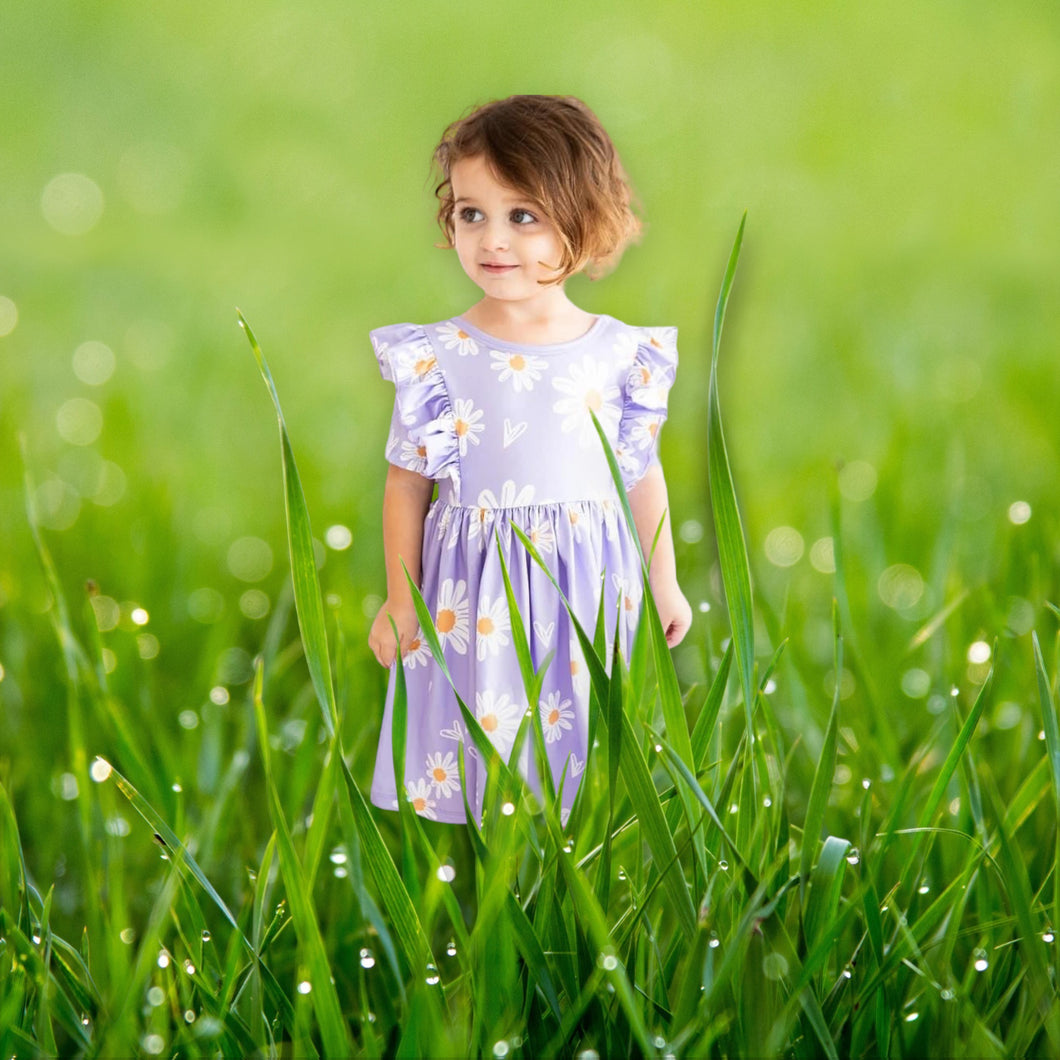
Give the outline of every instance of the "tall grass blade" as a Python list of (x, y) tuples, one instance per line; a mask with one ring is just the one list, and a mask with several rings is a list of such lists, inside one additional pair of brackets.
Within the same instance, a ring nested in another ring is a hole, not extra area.
[(338, 711), (330, 668), (323, 604), (316, 570), (311, 529), (307, 506), (277, 391), (264, 355), (249, 325), (241, 313), (237, 311), (240, 325), (244, 330), (273, 403), (280, 431), (285, 499), (291, 569), (296, 608), (307, 664), (328, 734), (332, 737), (338, 724)]
[(722, 425), (717, 371), (724, 318), (737, 265), (746, 222), (746, 213), (741, 221), (724, 276), (715, 310), (712, 355), (708, 396), (708, 467), (709, 489), (724, 589), (729, 613), (736, 664), (743, 692), (749, 732), (754, 700), (754, 627), (750, 567)]
[(275, 831), (280, 868), (290, 909), (309, 974), (310, 994), (317, 1018), (326, 1057), (347, 1057), (353, 1054), (352, 1042), (341, 1009), (311, 895), (283, 811), (272, 773), (268, 726), (261, 694), (262, 668), (259, 662), (255, 681), (254, 710), (264, 768), (270, 815)]

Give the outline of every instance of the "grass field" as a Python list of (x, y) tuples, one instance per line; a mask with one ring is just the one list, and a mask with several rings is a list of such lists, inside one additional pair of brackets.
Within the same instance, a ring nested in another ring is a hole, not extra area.
[[(521, 24), (501, 5), (361, 5), (187, 5), (163, 11), (47, 3), (8, 5), (0, 19), (0, 89), (10, 103), (0, 156), (0, 1049), (6, 1055), (873, 1056), (1052, 1056), (1060, 1052), (1057, 683), (1060, 588), (1055, 301), (1060, 48), (1053, 18), (1036, 4), (908, 6), (547, 4)], [(524, 89), (583, 94), (615, 133), (650, 225), (614, 276), (573, 290), (586, 307), (638, 322), (681, 325), (682, 372), (663, 441), (683, 580), (697, 617), (671, 668), (645, 631), (625, 674), (597, 676), (600, 744), (569, 827), (531, 805), (504, 770), (482, 835), (367, 810), (364, 803), (385, 683), (364, 642), (382, 587), (378, 525), (389, 397), (364, 338), (378, 323), (449, 316), (473, 298), (433, 233), (425, 163), (439, 130), (473, 101)], [(301, 476), (283, 480), (272, 409), (235, 314), (240, 305), (269, 356)], [(750, 213), (717, 373), (712, 375), (714, 302), (743, 209)]]

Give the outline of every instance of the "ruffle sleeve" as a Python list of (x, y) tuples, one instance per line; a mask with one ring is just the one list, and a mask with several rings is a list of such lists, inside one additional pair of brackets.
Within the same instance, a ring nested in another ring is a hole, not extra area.
[(373, 330), (370, 336), (382, 377), (395, 384), (395, 402), (385, 453), (386, 459), (393, 464), (432, 479), (450, 478), (459, 497), (459, 454), (454, 415), (443, 375), (437, 363), (434, 348), (424, 328), (410, 324), (396, 324)]
[(623, 388), (623, 405), (615, 451), (627, 490), (638, 482), (652, 465), (658, 463), (658, 437), (667, 416), (668, 395), (675, 378), (677, 367), (677, 329), (673, 327), (639, 329), (636, 352)]

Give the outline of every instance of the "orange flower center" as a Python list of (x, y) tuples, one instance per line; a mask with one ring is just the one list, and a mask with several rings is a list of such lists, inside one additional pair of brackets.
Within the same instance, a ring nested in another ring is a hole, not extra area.
[(461, 340), (466, 340), (470, 338), (469, 334), (465, 331), (461, 329), (457, 331), (457, 337)]
[(633, 611), (633, 604), (631, 598), (628, 596), (624, 596), (623, 601), (625, 610), (629, 611)]
[(576, 525), (579, 520), (579, 514), (571, 509), (568, 513), (569, 521), (572, 525)]
[(456, 616), (454, 611), (450, 609), (441, 609), (438, 614), (436, 622), (437, 629), (441, 633), (448, 633), (452, 631), (456, 624)]
[(431, 370), (436, 363), (435, 359), (432, 355), (431, 357), (423, 358), (417, 361), (414, 366), (414, 371), (416, 375), (421, 377)]
[(519, 354), (514, 354), (509, 359), (509, 366), (515, 371), (522, 371), (525, 367), (525, 358)]
[(558, 709), (555, 708), (549, 712), (547, 721), (550, 726), (555, 726), (558, 722), (560, 717), (560, 713)]
[(594, 389), (589, 389), (585, 395), (584, 400), (585, 406), (595, 412), (600, 409), (602, 402), (602, 398), (598, 390)]
[(644, 367), (641, 367), (640, 372), (641, 380), (643, 385), (647, 385), (650, 380), (650, 373), (648, 369)]
[(577, 674), (580, 670), (580, 663), (576, 660), (571, 660), (570, 665), (570, 672), (572, 676)]
[(447, 779), (448, 774), (446, 770), (440, 766), (436, 766), (432, 772), (435, 781), (441, 783)]
[(650, 340), (650, 344), (656, 348), (661, 350), (661, 344), (654, 336)]
[(659, 423), (651, 423), (648, 429), (651, 436), (653, 438), (656, 436), (659, 428)]
[(427, 449), (425, 445), (417, 446), (416, 452), (419, 457), (424, 458), (427, 456)]
[(458, 437), (466, 435), (469, 429), (469, 424), (464, 419), (457, 419), (455, 426), (455, 431)]
[(416, 812), (422, 812), (426, 810), (427, 806), (427, 800), (423, 797), (418, 797), (412, 800), (414, 808)]
[(477, 623), (477, 627), (478, 633), (487, 636), (494, 632), (495, 626), (494, 622), (488, 617), (480, 617)]
[(422, 642), (419, 638), (415, 638), (409, 643), (407, 651), (410, 652), (417, 652), (421, 648)]
[(498, 729), (499, 725), (498, 719), (496, 715), (491, 713), (483, 716), (480, 720), (480, 725), (483, 730), (488, 733), (492, 733)]

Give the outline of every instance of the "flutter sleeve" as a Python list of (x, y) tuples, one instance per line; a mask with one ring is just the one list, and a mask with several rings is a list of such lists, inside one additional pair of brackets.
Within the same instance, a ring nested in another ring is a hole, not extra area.
[(675, 378), (677, 367), (677, 329), (673, 327), (639, 329), (636, 352), (623, 389), (623, 406), (615, 452), (626, 488), (632, 488), (658, 460), (658, 437), (667, 416), (668, 395)]
[(459, 491), (459, 452), (453, 413), (443, 374), (438, 366), (434, 349), (424, 328), (410, 324), (396, 324), (373, 330), (370, 335), (382, 377), (395, 384), (395, 401), (385, 453), (386, 459), (393, 464), (432, 479), (450, 478)]

